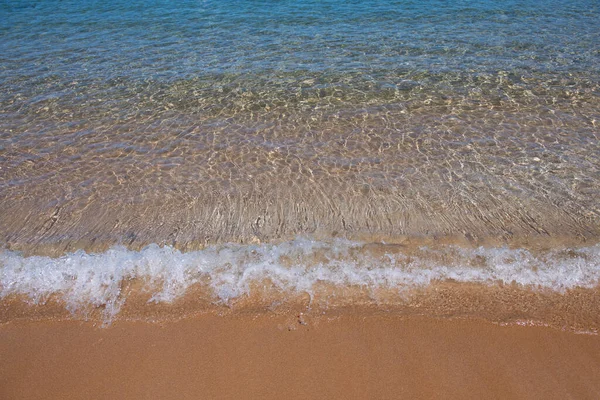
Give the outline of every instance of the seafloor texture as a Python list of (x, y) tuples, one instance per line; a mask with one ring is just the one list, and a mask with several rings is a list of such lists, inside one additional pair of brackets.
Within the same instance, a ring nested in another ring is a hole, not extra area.
[(102, 250), (116, 242), (138, 248), (151, 242), (195, 249), (206, 243), (290, 239), (299, 234), (340, 235), (463, 235), (467, 237), (506, 239), (536, 235), (563, 236), (596, 242), (600, 229), (599, 207), (600, 41), (600, 13), (597, 1), (496, 3), (383, 1), (367, 2), (171, 2), (113, 1), (108, 4), (81, 2), (7, 2), (0, 5), (0, 136), (0, 238), (4, 247), (57, 254), (74, 249)]
[(115, 316), (184, 315), (209, 307), (274, 308), (287, 303), (314, 310), (357, 305), (445, 316), (481, 316), (498, 322), (523, 320), (583, 331), (597, 331), (600, 219), (600, 4), (593, 0), (496, 2), (444, 1), (124, 1), (8, 1), (0, 2), (0, 247), (0, 293), (3, 303), (0, 320), (64, 315), (65, 309), (78, 317), (111, 321)]

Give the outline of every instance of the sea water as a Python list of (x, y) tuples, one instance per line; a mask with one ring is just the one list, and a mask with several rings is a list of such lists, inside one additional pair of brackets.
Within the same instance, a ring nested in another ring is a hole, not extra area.
[[(597, 285), (600, 207), (600, 3), (591, 0), (559, 1), (250, 1), (73, 0), (15, 1), (0, 2), (0, 245), (0, 296), (24, 295), (39, 301), (57, 293), (73, 311), (85, 303), (105, 307), (115, 316), (127, 296), (121, 290), (124, 281), (141, 278), (152, 283), (152, 301), (172, 301), (208, 276), (215, 299), (225, 301), (250, 292), (253, 283), (268, 279), (281, 289), (312, 294), (315, 283), (324, 282), (338, 287), (353, 286), (407, 288), (444, 280), (492, 284), (503, 282), (560, 291)], [(417, 238), (422, 245), (387, 249), (386, 242), (398, 243), (403, 238)], [(375, 256), (363, 248), (380, 245)]]

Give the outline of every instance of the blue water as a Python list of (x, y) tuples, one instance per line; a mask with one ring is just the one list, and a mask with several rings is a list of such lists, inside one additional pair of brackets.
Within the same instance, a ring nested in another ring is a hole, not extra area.
[(398, 85), (398, 80), (450, 73), (475, 77), (504, 71), (518, 75), (550, 74), (555, 77), (573, 72), (595, 80), (600, 74), (600, 3), (594, 0), (568, 1), (307, 1), (83, 1), (4, 1), (0, 5), (0, 77), (4, 102), (14, 98), (15, 92), (31, 90), (28, 86), (45, 85), (47, 94), (62, 95), (72, 82), (113, 86), (143, 81), (167, 82), (182, 79), (260, 80), (267, 91), (270, 85), (301, 84), (304, 79), (320, 79), (322, 85)]

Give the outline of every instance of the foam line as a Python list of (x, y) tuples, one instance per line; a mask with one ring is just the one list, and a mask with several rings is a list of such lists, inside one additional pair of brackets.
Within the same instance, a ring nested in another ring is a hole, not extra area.
[(278, 289), (284, 292), (312, 294), (316, 284), (323, 283), (337, 287), (360, 286), (369, 289), (385, 288), (400, 291), (428, 285), (433, 281), (453, 280), (458, 282), (519, 284), (533, 289), (540, 288), (562, 292), (575, 287), (595, 287), (600, 280), (600, 246), (568, 250), (557, 250), (535, 255), (525, 249), (491, 248), (466, 249), (450, 246), (437, 250), (421, 247), (409, 255), (398, 251), (386, 251), (383, 245), (378, 252), (361, 243), (339, 240), (324, 242), (300, 238), (280, 244), (240, 245), (231, 244), (209, 247), (199, 251), (183, 252), (168, 246), (151, 245), (138, 252), (115, 246), (104, 253), (90, 254), (80, 251), (55, 258), (38, 256), (24, 257), (17, 252), (7, 251), (0, 252), (0, 298), (15, 294), (26, 296), (36, 303), (42, 303), (51, 295), (59, 295), (72, 313), (89, 306), (105, 308), (106, 318), (113, 318), (127, 299), (121, 291), (122, 283), (131, 279), (143, 279), (152, 294), (151, 302), (171, 302), (184, 294), (189, 287), (199, 282), (209, 282), (216, 301), (228, 302), (250, 292), (252, 283), (268, 279)]

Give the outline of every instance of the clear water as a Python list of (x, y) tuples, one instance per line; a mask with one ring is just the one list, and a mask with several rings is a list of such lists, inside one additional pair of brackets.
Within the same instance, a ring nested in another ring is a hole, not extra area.
[(185, 243), (269, 239), (309, 233), (464, 234), (487, 237), (566, 232), (573, 237), (597, 236), (598, 226), (600, 28), (600, 7), (596, 1), (554, 2), (369, 1), (365, 2), (319, 1), (111, 1), (4, 1), (0, 6), (0, 35), (1, 233), (5, 244), (21, 247), (44, 243), (73, 243), (71, 249), (93, 246), (89, 243)]
[[(511, 273), (527, 284), (556, 289), (593, 285), (597, 277), (596, 247), (600, 231), (600, 4), (597, 0), (543, 1), (183, 1), (117, 0), (109, 1), (0, 1), (0, 245), (6, 249), (0, 262), (2, 296), (18, 293), (45, 296), (52, 292), (79, 293), (80, 298), (117, 308), (121, 279), (137, 276), (135, 271), (104, 275), (115, 258), (148, 257), (153, 250), (135, 251), (153, 243), (190, 251), (221, 243), (243, 243), (236, 251), (244, 259), (259, 241), (270, 249), (287, 249), (298, 235), (315, 237), (328, 244), (342, 236), (367, 243), (404, 237), (471, 245), (470, 253), (459, 255), (449, 246), (443, 262), (424, 262), (401, 286), (435, 270), (437, 279), (457, 279), (438, 269), (449, 264), (465, 268), (464, 280), (509, 282)], [(481, 258), (476, 246), (493, 244), (487, 257), (506, 246), (530, 247), (532, 242), (544, 244), (543, 278), (530, 258), (513, 261), (509, 274), (498, 279), (497, 264), (487, 271), (466, 268)], [(385, 256), (360, 267), (349, 257), (343, 270), (322, 266), (342, 286), (350, 275), (367, 279), (370, 267), (393, 275), (395, 268)], [(552, 260), (553, 249), (583, 243), (590, 255), (582, 261)], [(176, 274), (183, 256), (164, 250), (160, 263)], [(53, 286), (34, 280), (38, 267), (58, 279)], [(27, 258), (8, 250), (48, 254), (63, 259)], [(292, 286), (318, 279), (303, 269)], [(63, 254), (80, 249), (96, 252), (95, 256)], [(182, 288), (189, 283), (185, 274), (173, 280)], [(211, 253), (189, 253), (196, 262)], [(131, 250), (106, 250), (120, 243)], [(69, 286), (69, 275), (84, 286)], [(279, 256), (264, 257), (276, 264)]]

